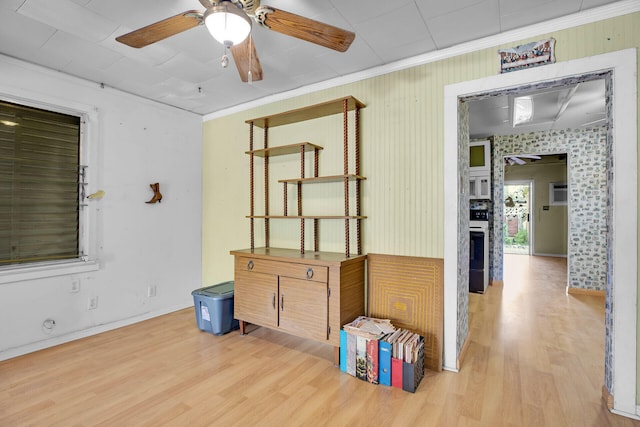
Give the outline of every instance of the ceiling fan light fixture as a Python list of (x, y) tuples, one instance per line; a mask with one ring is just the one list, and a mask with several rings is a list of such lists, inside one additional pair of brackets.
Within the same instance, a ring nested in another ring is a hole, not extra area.
[(521, 124), (526, 123), (531, 121), (533, 117), (533, 100), (531, 96), (522, 96), (520, 97), (515, 97), (513, 100), (513, 125), (514, 127)]
[(251, 30), (251, 20), (241, 9), (227, 1), (222, 1), (217, 5), (209, 9), (205, 12), (204, 19), (205, 24), (208, 30), (215, 39), (222, 44), (226, 45), (230, 42), (233, 46), (245, 40)]

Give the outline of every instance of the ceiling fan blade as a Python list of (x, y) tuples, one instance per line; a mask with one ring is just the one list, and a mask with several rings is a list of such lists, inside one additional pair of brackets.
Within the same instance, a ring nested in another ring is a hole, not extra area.
[(134, 48), (141, 48), (200, 25), (202, 21), (202, 12), (195, 10), (191, 10), (160, 21), (123, 35), (116, 38), (116, 41)]
[(523, 160), (517, 157), (510, 157), (511, 160), (513, 160), (513, 162), (518, 164), (519, 165), (523, 165), (527, 163)]
[(262, 6), (255, 10), (255, 18), (257, 22), (265, 27), (277, 32), (297, 38), (332, 49), (337, 51), (344, 52), (349, 48), (355, 37), (355, 33), (285, 11), (268, 6)]
[(259, 60), (257, 54), (251, 35), (248, 36), (241, 44), (231, 46), (230, 50), (233, 56), (234, 60), (242, 81), (244, 82), (248, 82), (249, 71), (251, 71), (251, 81), (258, 81), (263, 79), (261, 64)]
[(539, 160), (541, 159), (541, 157), (537, 155), (518, 155), (518, 157), (522, 158), (526, 158), (530, 159)]

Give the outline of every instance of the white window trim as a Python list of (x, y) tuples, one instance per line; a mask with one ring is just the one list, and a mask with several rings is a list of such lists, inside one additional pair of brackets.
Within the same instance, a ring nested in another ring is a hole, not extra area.
[[(549, 206), (568, 206), (568, 186), (566, 182), (549, 182)], [(556, 191), (556, 186), (565, 186), (565, 201), (560, 201), (555, 199)]]
[[(95, 231), (97, 226), (97, 210), (94, 205), (87, 203), (79, 212), (79, 251), (81, 255), (78, 259), (19, 264), (0, 266), (0, 285), (15, 282), (39, 279), (64, 275), (70, 275), (99, 270), (100, 264), (97, 255), (97, 239), (92, 237), (97, 235)], [(80, 132), (80, 165), (87, 165), (87, 175), (86, 179), (91, 189), (98, 185), (98, 174), (96, 168), (97, 163), (89, 148), (94, 151), (97, 144), (98, 109), (94, 107), (78, 103), (64, 102), (69, 106), (61, 106), (59, 101), (55, 99), (34, 100), (37, 96), (32, 94), (27, 97), (11, 95), (7, 89), (0, 87), (0, 100), (13, 103), (79, 117), (81, 121)]]

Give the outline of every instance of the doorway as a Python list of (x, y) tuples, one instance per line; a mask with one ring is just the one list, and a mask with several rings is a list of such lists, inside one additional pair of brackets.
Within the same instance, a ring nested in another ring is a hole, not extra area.
[(636, 75), (637, 65), (635, 48), (572, 60), (543, 67), (453, 84), (445, 87), (444, 168), (445, 221), (444, 238), (444, 328), (444, 369), (457, 370), (457, 361), (468, 334), (468, 288), (461, 263), (467, 262), (464, 255), (465, 234), (468, 227), (468, 216), (463, 214), (466, 194), (459, 192), (459, 185), (467, 181), (460, 163), (466, 159), (465, 151), (469, 149), (459, 135), (464, 136), (465, 114), (459, 110), (461, 98), (483, 93), (574, 76), (611, 70), (613, 81), (612, 102), (609, 113), (612, 118), (611, 137), (615, 142), (608, 147), (612, 159), (611, 172), (614, 179), (609, 183), (610, 189), (608, 204), (610, 211), (610, 238), (608, 242), (608, 267), (606, 328), (605, 389), (613, 398), (613, 412), (634, 416), (636, 412), (636, 379), (637, 286), (623, 286), (624, 283), (637, 284), (637, 179), (637, 108)]
[(532, 240), (533, 236), (532, 227), (533, 222), (531, 205), (532, 188), (533, 182), (517, 182), (505, 181), (503, 189), (504, 198), (503, 207), (503, 254), (532, 255)]

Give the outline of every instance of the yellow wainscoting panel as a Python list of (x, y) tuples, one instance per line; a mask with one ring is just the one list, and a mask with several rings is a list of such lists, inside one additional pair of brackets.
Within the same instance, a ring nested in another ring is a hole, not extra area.
[(419, 333), (425, 337), (425, 368), (437, 371), (442, 371), (443, 325), (443, 259), (375, 254), (367, 254), (368, 272), (368, 315), (372, 317), (390, 319), (396, 327), (408, 329)]

